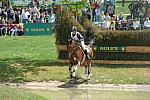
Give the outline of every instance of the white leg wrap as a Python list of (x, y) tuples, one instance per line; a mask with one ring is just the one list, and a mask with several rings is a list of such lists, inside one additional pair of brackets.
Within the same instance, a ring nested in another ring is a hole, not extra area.
[(80, 62), (78, 62), (78, 63), (75, 67), (73, 74), (73, 78), (74, 77), (76, 76), (76, 72), (79, 66), (80, 66)]

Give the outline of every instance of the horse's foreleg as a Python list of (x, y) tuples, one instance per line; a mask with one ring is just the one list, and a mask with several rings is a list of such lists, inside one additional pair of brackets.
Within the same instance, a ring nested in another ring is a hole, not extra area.
[(70, 62), (69, 69), (70, 76), (71, 80), (73, 77), (72, 72), (72, 68), (73, 64), (71, 63)]
[(80, 61), (78, 61), (78, 63), (75, 67), (73, 73), (73, 77), (77, 76), (76, 75), (76, 72), (78, 68), (80, 65)]
[(89, 66), (85, 65), (85, 76), (87, 79), (88, 75), (88, 67)]

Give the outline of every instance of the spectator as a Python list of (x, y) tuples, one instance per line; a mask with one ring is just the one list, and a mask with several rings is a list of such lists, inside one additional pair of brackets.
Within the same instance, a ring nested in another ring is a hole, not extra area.
[(20, 20), (19, 11), (15, 11), (15, 23), (18, 24), (19, 24)]
[(110, 3), (107, 9), (107, 13), (108, 13), (110, 17), (113, 17), (114, 12), (114, 8), (112, 4)]
[(87, 10), (86, 15), (89, 20), (91, 19), (91, 15), (89, 10)]
[(45, 22), (45, 17), (44, 12), (40, 14), (40, 22), (43, 23)]
[(41, 13), (39, 14), (46, 12), (45, 7), (44, 9), (44, 5), (42, 5), (39, 11)]
[(4, 19), (4, 17), (2, 17), (2, 19), (0, 23), (0, 36), (6, 35), (6, 23)]
[(9, 13), (9, 10), (7, 14), (8, 14), (8, 23), (12, 23), (14, 20), (14, 12), (11, 8)]
[(40, 16), (40, 12), (39, 12), (37, 7), (36, 6), (33, 8), (36, 16), (39, 17)]
[(3, 24), (0, 24), (0, 36), (3, 36), (4, 34), (4, 28)]
[(116, 26), (115, 17), (114, 15), (111, 19), (110, 24), (110, 30), (115, 30), (115, 24)]
[(24, 34), (23, 31), (23, 25), (24, 24), (20, 23), (17, 25), (18, 31), (18, 36), (20, 36)]
[(19, 10), (18, 9), (17, 5), (16, 4), (13, 9), (14, 12)]
[(105, 20), (106, 24), (106, 28), (109, 29), (110, 25), (110, 22), (111, 18), (108, 13), (106, 13)]
[(12, 36), (16, 36), (17, 34), (17, 30), (18, 32), (17, 26), (14, 24), (10, 24), (9, 27), (8, 32), (9, 30), (9, 35)]
[(50, 16), (50, 23), (54, 23), (55, 21), (55, 15), (52, 11), (52, 14)]
[(50, 16), (48, 15), (48, 11), (46, 11), (45, 18), (44, 17), (45, 23), (49, 23)]
[(100, 27), (101, 29), (105, 28), (105, 23), (106, 25), (105, 21), (105, 17), (104, 12), (102, 12), (100, 18)]
[(4, 18), (5, 20), (6, 18), (6, 14), (4, 9), (2, 9), (0, 13), (0, 16)]
[(95, 10), (96, 18), (96, 22), (99, 22), (100, 20), (101, 10), (99, 5), (98, 4)]
[(45, 11), (49, 13), (47, 14), (50, 15), (52, 11), (51, 12), (51, 8), (47, 5), (46, 6)]
[(33, 19), (32, 16), (29, 16), (28, 19), (28, 23), (33, 23)]
[[(126, 17), (127, 25), (121, 27), (126, 27), (124, 28), (128, 30), (131, 29), (129, 30), (133, 29), (132, 24), (133, 26), (133, 20), (131, 16), (130, 15)], [(123, 21), (124, 21), (124, 20), (123, 19)]]
[(146, 17), (146, 19), (144, 23), (144, 29), (146, 29), (150, 28), (150, 21), (148, 17)]
[(93, 2), (95, 3), (91, 4), (92, 12), (92, 21), (95, 21), (96, 19), (96, 14), (95, 10), (97, 7), (97, 2)]
[(118, 21), (117, 19), (118, 23), (118, 29), (121, 30), (122, 28), (122, 26), (123, 16), (122, 11), (118, 17)]
[(130, 11), (131, 17), (133, 18), (134, 6), (133, 0), (129, 5), (128, 7)]
[(133, 29), (141, 29), (140, 20), (141, 19), (135, 19), (135, 21), (133, 21)]
[(22, 23), (28, 23), (28, 19), (30, 16), (30, 14), (28, 10), (26, 9), (25, 8), (25, 12), (23, 8), (22, 15), (21, 14), (22, 18)]
[(123, 12), (121, 12), (118, 18), (120, 19), (118, 20), (123, 20), (123, 16), (124, 17), (122, 13)]
[(10, 23), (11, 23), (11, 19), (12, 21), (11, 16), (11, 8), (8, 8), (6, 11), (7, 15), (6, 13), (7, 17), (7, 22)]
[(139, 7), (137, 2), (133, 1), (132, 0), (131, 5), (130, 3), (128, 7), (130, 10), (131, 16), (134, 20), (136, 16), (137, 18), (139, 14), (138, 12), (139, 8)]

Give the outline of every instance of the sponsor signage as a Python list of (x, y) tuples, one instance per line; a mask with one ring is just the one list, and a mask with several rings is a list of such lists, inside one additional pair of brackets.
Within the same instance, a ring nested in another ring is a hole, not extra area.
[(24, 34), (27, 35), (32, 35), (30, 36), (35, 35), (49, 35), (53, 33), (52, 30), (52, 24), (50, 23), (28, 23), (24, 24)]
[(29, 4), (33, 1), (31, 0), (9, 0), (11, 5), (14, 6), (15, 5), (19, 6), (24, 5), (24, 6)]
[(109, 51), (107, 52), (116, 51), (126, 51), (126, 47), (124, 46), (95, 46), (92, 48), (96, 51)]

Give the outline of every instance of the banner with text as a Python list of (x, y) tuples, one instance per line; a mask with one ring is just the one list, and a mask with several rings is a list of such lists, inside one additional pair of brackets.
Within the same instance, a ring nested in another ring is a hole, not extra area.
[(108, 52), (122, 52), (126, 51), (126, 47), (124, 46), (94, 46), (93, 49), (95, 51)]
[(53, 33), (52, 28), (52, 24), (50, 23), (27, 23), (25, 24), (24, 25), (24, 34), (27, 35), (33, 36), (34, 35), (51, 35)]

